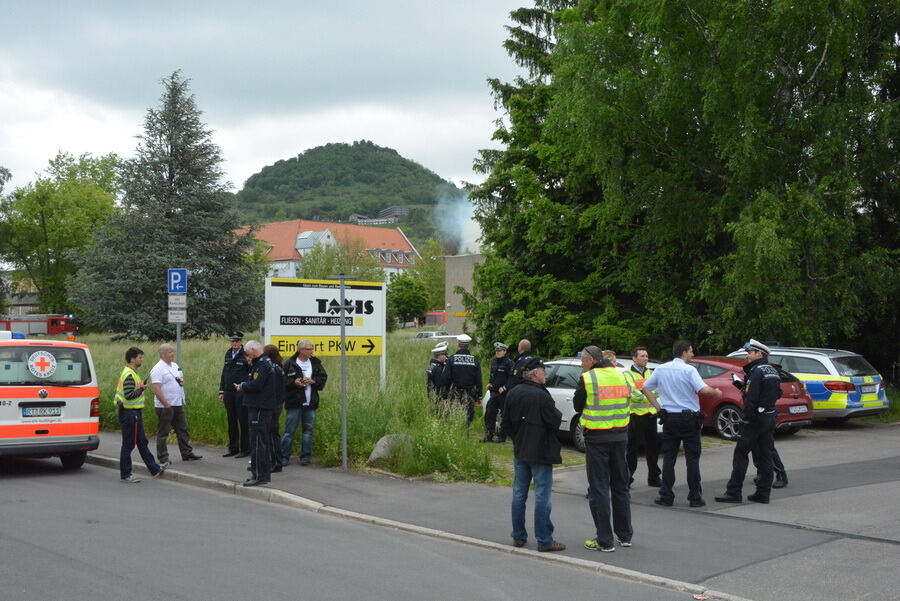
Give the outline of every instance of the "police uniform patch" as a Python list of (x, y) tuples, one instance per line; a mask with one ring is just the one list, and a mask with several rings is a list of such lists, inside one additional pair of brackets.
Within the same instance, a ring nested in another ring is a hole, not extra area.
[(255, 380), (259, 378), (259, 372), (255, 372), (253, 375), (253, 379)]

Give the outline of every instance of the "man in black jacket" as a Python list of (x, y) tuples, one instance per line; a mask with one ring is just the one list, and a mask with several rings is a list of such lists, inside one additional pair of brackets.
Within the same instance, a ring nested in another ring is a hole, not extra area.
[(429, 397), (434, 405), (439, 406), (444, 402), (447, 396), (447, 385), (444, 370), (448, 358), (447, 354), (448, 342), (441, 342), (432, 349), (432, 358), (426, 371), (426, 389)]
[(251, 477), (244, 482), (244, 486), (253, 486), (269, 483), (271, 478), (271, 439), (269, 429), (273, 411), (277, 405), (276, 379), (272, 363), (268, 356), (264, 354), (262, 345), (256, 341), (249, 341), (245, 347), (245, 354), (253, 364), (248, 378), (244, 383), (235, 384), (234, 388), (243, 392), (243, 403), (248, 412), (251, 464)]
[(515, 470), (512, 505), (512, 535), (514, 546), (521, 547), (527, 543), (527, 531), (525, 527), (526, 502), (532, 478), (535, 484), (534, 528), (539, 552), (562, 551), (566, 546), (552, 539), (554, 527), (550, 518), (553, 464), (561, 464), (561, 449), (557, 434), (563, 416), (545, 387), (546, 371), (542, 361), (535, 357), (523, 364), (523, 382), (508, 393), (502, 424), (504, 429), (513, 438), (515, 461)]
[(474, 418), (474, 404), (476, 400), (480, 400), (482, 395), (482, 376), (478, 358), (470, 353), (471, 336), (463, 334), (457, 337), (458, 351), (448, 358), (445, 370), (446, 382), (449, 387), (451, 397), (466, 407), (467, 422), (471, 423)]
[(773, 478), (773, 464), (772, 451), (776, 412), (775, 403), (781, 397), (780, 376), (775, 368), (768, 363), (769, 347), (751, 338), (742, 348), (747, 351), (748, 362), (743, 368), (746, 376), (743, 384), (735, 380), (735, 385), (742, 389), (744, 406), (743, 410), (744, 418), (743, 429), (733, 452), (733, 469), (724, 495), (715, 497), (716, 502), (731, 503), (742, 503), (742, 487), (748, 464), (748, 455), (752, 451), (758, 459), (759, 475), (756, 484), (756, 491), (746, 498), (751, 501), (768, 504)]
[[(506, 356), (507, 346), (501, 342), (494, 342), (495, 357), (490, 364), (490, 377), (488, 387), (490, 397), (484, 412), (484, 420), (486, 433), (481, 442), (493, 442), (498, 415), (503, 413), (509, 380), (512, 374), (513, 362)], [(497, 442), (502, 443), (506, 442), (506, 434), (501, 425), (500, 430), (496, 432)]]
[(300, 465), (310, 465), (316, 414), (319, 403), (319, 392), (325, 387), (328, 376), (320, 360), (313, 356), (314, 344), (309, 340), (301, 340), (297, 346), (297, 350), (283, 365), (285, 388), (284, 406), (286, 411), (285, 432), (281, 440), (281, 454), (283, 466), (288, 464), (292, 450), (293, 442), (298, 426), (302, 422), (302, 436), (300, 456)]
[(222, 456), (227, 457), (245, 457), (249, 455), (249, 441), (247, 415), (247, 410), (242, 408), (242, 393), (235, 389), (234, 384), (244, 382), (250, 371), (250, 365), (245, 353), (242, 343), (243, 333), (239, 331), (233, 331), (229, 333), (230, 348), (225, 352), (224, 363), (220, 380), (219, 401), (225, 406), (228, 432), (228, 452)]

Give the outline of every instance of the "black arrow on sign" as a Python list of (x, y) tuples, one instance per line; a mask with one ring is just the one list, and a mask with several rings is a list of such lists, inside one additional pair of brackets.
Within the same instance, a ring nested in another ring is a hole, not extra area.
[(367, 343), (360, 346), (363, 348), (365, 348), (369, 349), (367, 354), (371, 354), (374, 350), (376, 346), (371, 339), (367, 339)]

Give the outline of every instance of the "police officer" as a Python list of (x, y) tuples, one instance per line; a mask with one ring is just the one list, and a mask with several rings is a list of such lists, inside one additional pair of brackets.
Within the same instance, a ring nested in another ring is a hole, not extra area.
[(458, 351), (448, 358), (444, 371), (450, 391), (450, 396), (466, 406), (467, 422), (471, 423), (474, 418), (474, 404), (476, 400), (480, 400), (482, 393), (482, 377), (478, 358), (471, 354), (469, 349), (472, 338), (465, 334), (457, 336)]
[(522, 374), (524, 366), (531, 357), (532, 346), (529, 340), (525, 339), (521, 339), (517, 347), (518, 356), (514, 362), (513, 370), (507, 386), (507, 392), (523, 381)]
[(244, 486), (254, 486), (269, 483), (271, 479), (271, 440), (270, 425), (273, 412), (277, 405), (276, 382), (275, 370), (269, 357), (263, 353), (263, 347), (258, 341), (249, 341), (246, 346), (246, 355), (253, 363), (247, 380), (234, 386), (244, 393), (243, 404), (247, 408), (250, 431), (251, 477), (244, 482)]
[[(680, 447), (683, 442), (689, 492), (688, 499), (690, 507), (702, 507), (706, 504), (702, 497), (702, 492), (699, 462), (701, 451), (700, 430), (702, 426), (703, 415), (700, 410), (698, 393), (721, 399), (722, 391), (706, 385), (695, 368), (687, 363), (694, 355), (691, 343), (685, 340), (679, 340), (673, 344), (673, 360), (658, 367), (645, 382), (642, 391), (654, 406), (660, 406), (660, 420), (663, 426), (661, 452), (663, 456), (662, 483), (654, 503), (663, 506), (672, 506), (674, 502), (675, 464)], [(655, 402), (657, 389), (660, 395), (659, 403)]]
[[(495, 357), (490, 364), (490, 379), (487, 387), (490, 394), (490, 398), (485, 409), (484, 418), (486, 433), (481, 442), (493, 442), (498, 415), (503, 413), (509, 379), (512, 375), (513, 363), (510, 359), (506, 357), (508, 347), (501, 342), (494, 342)], [(496, 432), (497, 442), (502, 443), (506, 442), (506, 434), (502, 427)]]
[(434, 404), (439, 404), (446, 399), (447, 393), (447, 384), (444, 375), (444, 369), (446, 365), (448, 344), (447, 342), (441, 342), (432, 349), (432, 355), (426, 374), (426, 388), (428, 396)]
[(746, 377), (743, 383), (735, 381), (735, 385), (742, 389), (744, 406), (743, 429), (733, 452), (733, 469), (724, 495), (716, 496), (715, 501), (723, 503), (742, 503), (742, 487), (749, 461), (747, 456), (752, 452), (757, 456), (759, 473), (755, 494), (748, 495), (747, 499), (754, 502), (768, 504), (773, 478), (773, 464), (772, 453), (776, 411), (774, 405), (781, 395), (780, 378), (777, 370), (768, 363), (769, 347), (751, 338), (743, 347), (749, 361), (743, 368)]
[(246, 409), (242, 408), (242, 393), (235, 389), (234, 384), (245, 381), (250, 371), (250, 365), (245, 353), (242, 343), (243, 333), (235, 330), (229, 333), (230, 348), (225, 352), (224, 363), (220, 380), (219, 401), (225, 405), (228, 434), (228, 452), (222, 456), (227, 457), (246, 457), (249, 453), (249, 443), (247, 417)]
[(631, 398), (630, 419), (628, 439), (627, 459), (630, 475), (630, 482), (633, 482), (638, 462), (637, 452), (639, 444), (643, 441), (648, 471), (648, 487), (659, 487), (661, 483), (661, 473), (658, 462), (657, 427), (657, 409), (651, 405), (641, 391), (647, 378), (652, 375), (653, 369), (646, 367), (650, 357), (645, 347), (636, 347), (632, 353), (632, 365), (625, 373), (626, 377), (630, 378), (634, 390)]

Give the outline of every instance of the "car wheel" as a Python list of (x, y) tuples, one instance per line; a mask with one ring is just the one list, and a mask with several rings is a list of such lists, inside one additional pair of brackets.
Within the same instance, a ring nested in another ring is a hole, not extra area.
[(586, 452), (586, 448), (584, 438), (584, 429), (580, 422), (580, 414), (576, 414), (572, 419), (570, 429), (571, 437), (573, 444), (577, 450), (583, 453)]
[(62, 455), (60, 457), (61, 463), (65, 469), (77, 469), (83, 466), (86, 459), (87, 452), (85, 451), (78, 452)]
[(719, 436), (726, 440), (735, 440), (739, 437), (742, 418), (742, 412), (737, 406), (729, 404), (724, 404), (717, 409), (715, 416), (715, 428)]

